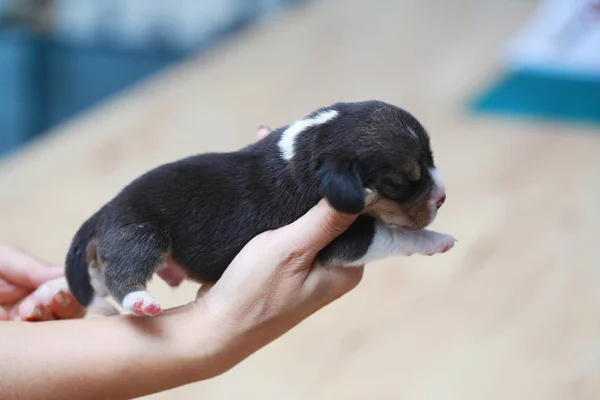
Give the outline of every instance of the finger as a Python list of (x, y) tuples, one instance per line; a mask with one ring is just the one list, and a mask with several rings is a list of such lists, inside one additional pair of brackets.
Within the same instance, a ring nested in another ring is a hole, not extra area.
[(266, 125), (262, 124), (264, 125), (260, 125), (257, 132), (257, 137), (260, 141), (261, 140), (265, 137), (272, 131), (271, 128)]
[(55, 294), (50, 303), (49, 306), (50, 311), (59, 319), (71, 319), (80, 318), (85, 315), (85, 310), (74, 298), (71, 293), (61, 290)]
[(32, 322), (36, 322), (47, 321), (56, 320), (57, 318), (56, 317), (49, 308), (43, 305), (38, 306), (41, 311), (41, 317), (38, 318), (40, 319), (31, 319)]
[(55, 320), (56, 318), (49, 308), (43, 305), (36, 304), (32, 301), (24, 301), (19, 308), (19, 316), (23, 321), (34, 322), (46, 321)]
[(297, 248), (303, 249), (309, 257), (313, 257), (333, 240), (346, 230), (356, 219), (359, 215), (351, 215), (342, 213), (335, 210), (324, 198), (318, 204), (297, 220), (290, 224), (279, 229), (285, 239), (284, 240)]
[[(65, 278), (61, 277), (61, 278), (46, 282), (41, 285), (23, 301), (19, 308), (19, 315), (25, 319), (31, 319), (30, 313), (34, 313), (39, 314), (35, 307), (40, 307), (42, 313), (46, 311), (50, 312), (55, 298), (60, 292), (67, 293), (69, 292), (67, 283)], [(74, 310), (69, 309), (67, 313)], [(41, 317), (38, 314), (36, 318)], [(71, 297), (69, 300), (73, 300)]]
[(15, 285), (5, 280), (0, 278), (0, 304), (10, 304), (15, 303), (19, 300), (31, 293), (31, 289), (26, 289)]
[(5, 279), (18, 286), (34, 289), (44, 282), (60, 277), (64, 275), (64, 268), (61, 266), (52, 266), (39, 260), (15, 247), (5, 246), (0, 246), (0, 272)]

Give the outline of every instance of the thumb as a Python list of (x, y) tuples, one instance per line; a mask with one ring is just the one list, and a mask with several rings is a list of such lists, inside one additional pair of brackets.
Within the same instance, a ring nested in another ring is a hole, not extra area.
[(313, 257), (321, 250), (337, 237), (349, 228), (359, 215), (344, 214), (336, 210), (323, 198), (318, 204), (297, 220), (290, 224), (280, 229), (286, 241), (288, 241), (298, 248), (305, 250), (308, 256)]

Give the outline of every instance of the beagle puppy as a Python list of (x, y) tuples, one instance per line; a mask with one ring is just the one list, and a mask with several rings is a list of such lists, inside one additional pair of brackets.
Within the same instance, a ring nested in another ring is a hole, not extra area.
[(359, 216), (351, 226), (318, 254), (317, 261), (324, 266), (358, 266), (392, 256), (444, 253), (454, 246), (455, 239), (448, 235), (425, 229), (435, 218), (446, 197), (445, 185), (436, 167), (428, 134), (419, 121), (408, 112), (391, 104), (375, 101), (341, 102), (317, 110), (292, 124), (278, 128), (259, 141), (236, 151), (195, 155), (154, 168), (134, 180), (84, 222), (74, 236), (66, 258), (66, 278), (72, 294), (82, 306), (98, 305), (104, 315), (119, 312), (102, 299), (110, 295), (127, 311), (137, 316), (155, 316), (162, 312), (160, 305), (145, 288), (155, 272), (171, 286), (178, 286), (185, 278), (206, 284), (217, 281), (238, 252), (256, 235), (291, 223), (307, 212), (323, 197), (338, 211)]

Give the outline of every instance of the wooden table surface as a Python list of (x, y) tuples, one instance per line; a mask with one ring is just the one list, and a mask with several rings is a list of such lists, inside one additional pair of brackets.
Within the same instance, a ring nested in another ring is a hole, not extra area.
[[(475, 399), (600, 399), (600, 269), (597, 254), (600, 184), (600, 135), (590, 129), (468, 116), (463, 110), (463, 102), (496, 73), (503, 45), (532, 13), (534, 2), (515, 1), (423, 0), (399, 1), (328, 0), (294, 10), (245, 33), (210, 54), (182, 64), (81, 116), (3, 162), (0, 167), (0, 241), (12, 242), (54, 262), (61, 262), (74, 231), (86, 217), (137, 175), (158, 164), (199, 152), (235, 149), (253, 140), (257, 124), (265, 122), (275, 126), (288, 123), (320, 106), (334, 102), (377, 98), (403, 106), (415, 114), (430, 131), (437, 161), (448, 183), (448, 200), (433, 228), (455, 235), (460, 241), (450, 253), (435, 257), (396, 258), (368, 265), (363, 283), (350, 294), (319, 313), (224, 376), (157, 395), (153, 399)], [(189, 285), (174, 291), (158, 280), (149, 288), (167, 307), (192, 300), (196, 287)]]

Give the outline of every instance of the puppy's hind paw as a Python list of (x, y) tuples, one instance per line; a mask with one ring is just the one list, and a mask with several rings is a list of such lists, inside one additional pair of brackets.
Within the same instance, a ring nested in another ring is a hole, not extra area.
[(123, 301), (123, 308), (129, 312), (136, 316), (156, 316), (162, 314), (162, 309), (159, 303), (146, 291), (140, 291), (136, 292), (133, 292), (126, 295)]

